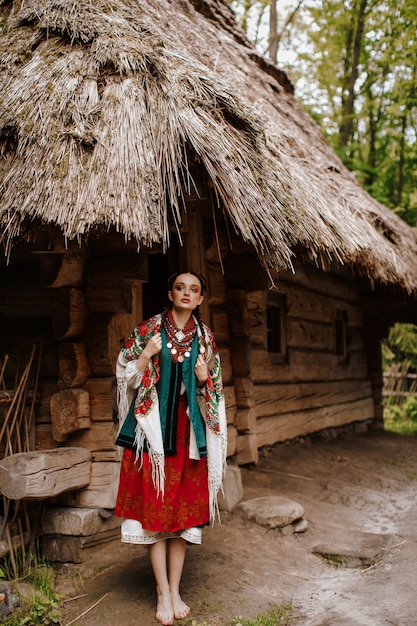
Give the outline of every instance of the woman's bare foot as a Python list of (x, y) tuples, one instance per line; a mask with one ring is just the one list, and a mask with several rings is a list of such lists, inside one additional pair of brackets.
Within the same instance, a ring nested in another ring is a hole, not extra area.
[(168, 594), (157, 593), (157, 602), (156, 619), (164, 626), (172, 626), (174, 617), (174, 612), (172, 603), (170, 595)]
[(174, 613), (174, 617), (179, 620), (184, 618), (188, 615), (190, 611), (190, 607), (183, 601), (179, 593), (171, 592), (171, 601)]

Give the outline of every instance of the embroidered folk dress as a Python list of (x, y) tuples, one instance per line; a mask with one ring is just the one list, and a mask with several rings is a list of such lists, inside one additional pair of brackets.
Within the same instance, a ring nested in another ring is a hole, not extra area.
[[(122, 525), (122, 541), (133, 543), (151, 543), (172, 536), (180, 536), (192, 543), (201, 543), (201, 527), (214, 519), (217, 511), (217, 493), (225, 470), (226, 452), (226, 419), (219, 356), (211, 330), (203, 324), (203, 334), (199, 328), (190, 348), (190, 356), (181, 363), (175, 363), (167, 346), (167, 337), (159, 315), (144, 322), (135, 329), (119, 356), (116, 375), (118, 380), (120, 427), (117, 443), (124, 448), (115, 515), (124, 518)], [(153, 334), (161, 331), (163, 347), (160, 354), (152, 358), (146, 371), (142, 374), (137, 372), (135, 362)], [(194, 367), (198, 354), (203, 351), (208, 365), (209, 376), (204, 390), (197, 389)]]

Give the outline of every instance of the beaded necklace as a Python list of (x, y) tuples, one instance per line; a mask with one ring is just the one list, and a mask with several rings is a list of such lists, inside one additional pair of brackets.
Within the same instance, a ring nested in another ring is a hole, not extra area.
[(191, 345), (196, 334), (197, 328), (193, 316), (190, 317), (183, 329), (178, 328), (173, 318), (171, 310), (169, 311), (165, 319), (164, 324), (168, 339), (166, 346), (170, 350), (172, 361), (182, 363), (184, 359), (190, 357), (191, 351)]

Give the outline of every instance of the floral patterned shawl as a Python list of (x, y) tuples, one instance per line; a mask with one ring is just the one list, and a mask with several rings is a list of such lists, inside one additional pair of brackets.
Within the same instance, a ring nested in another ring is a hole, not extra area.
[[(213, 522), (218, 513), (217, 494), (221, 486), (226, 467), (227, 441), (227, 428), (224, 395), (219, 354), (211, 330), (203, 323), (203, 333), (196, 320), (199, 346), (205, 349), (204, 355), (207, 363), (209, 376), (206, 382), (205, 392), (197, 397), (206, 426), (206, 434), (208, 474), (210, 497), (210, 518)], [(164, 489), (164, 451), (159, 410), (159, 404), (156, 384), (160, 377), (159, 354), (151, 359), (147, 368), (141, 378), (136, 397), (134, 412), (136, 420), (135, 445), (138, 457), (141, 458), (145, 445), (151, 461), (155, 488), (163, 497)], [(118, 392), (119, 432), (127, 415), (136, 390), (129, 387), (127, 383), (126, 368), (131, 361), (137, 360), (150, 338), (161, 329), (162, 315), (158, 314), (136, 327), (119, 354), (116, 369)]]

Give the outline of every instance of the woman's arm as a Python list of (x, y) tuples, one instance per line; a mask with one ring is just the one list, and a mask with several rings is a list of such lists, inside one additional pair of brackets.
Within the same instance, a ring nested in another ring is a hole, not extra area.
[(134, 388), (138, 388), (140, 384), (143, 375), (147, 368), (152, 357), (160, 352), (162, 348), (162, 341), (160, 332), (156, 332), (150, 339), (138, 358), (128, 362), (126, 366), (126, 380), (129, 387)]

